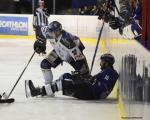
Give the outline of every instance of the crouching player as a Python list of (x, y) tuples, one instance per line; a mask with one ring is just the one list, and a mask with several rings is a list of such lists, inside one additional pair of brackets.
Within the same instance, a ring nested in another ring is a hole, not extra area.
[[(100, 57), (101, 63), (100, 61), (101, 72), (93, 76), (89, 75), (90, 76), (85, 76), (81, 74), (77, 71), (71, 73), (73, 74), (66, 73), (61, 76), (58, 80), (54, 81), (53, 82), (49, 88), (49, 94), (54, 94), (55, 92), (62, 91), (63, 95), (70, 96), (80, 99), (88, 100), (92, 100), (105, 99), (111, 92), (119, 76), (115, 69), (114, 69), (113, 65), (115, 61), (114, 57), (110, 54), (104, 54)], [(27, 81), (30, 92), (32, 97), (39, 95), (45, 96), (47, 94), (44, 86), (41, 88), (38, 87), (36, 88), (31, 80)]]

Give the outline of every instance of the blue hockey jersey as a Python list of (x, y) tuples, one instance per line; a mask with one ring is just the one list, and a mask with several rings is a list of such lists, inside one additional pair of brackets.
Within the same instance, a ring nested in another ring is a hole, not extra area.
[(93, 85), (94, 91), (95, 91), (97, 95), (99, 95), (100, 98), (105, 98), (110, 94), (113, 89), (116, 82), (119, 76), (117, 72), (117, 71), (112, 68), (107, 68), (101, 71), (101, 72), (94, 76), (95, 80), (94, 78), (95, 84)]

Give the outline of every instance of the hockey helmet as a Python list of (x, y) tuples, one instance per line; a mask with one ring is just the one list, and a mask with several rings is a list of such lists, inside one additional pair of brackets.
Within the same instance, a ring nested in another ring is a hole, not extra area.
[(54, 21), (52, 22), (48, 25), (48, 29), (51, 33), (52, 32), (62, 31), (62, 27), (61, 23), (58, 22), (58, 21)]
[(108, 53), (104, 54), (100, 57), (101, 60), (107, 62), (111, 65), (113, 65), (115, 61), (115, 59), (113, 55)]

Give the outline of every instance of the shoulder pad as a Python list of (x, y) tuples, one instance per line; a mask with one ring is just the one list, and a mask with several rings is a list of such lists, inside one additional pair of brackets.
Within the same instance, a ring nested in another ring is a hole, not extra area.
[(67, 40), (73, 40), (80, 39), (76, 36), (72, 35), (72, 34), (67, 32), (63, 30), (62, 33), (62, 37), (66, 39)]

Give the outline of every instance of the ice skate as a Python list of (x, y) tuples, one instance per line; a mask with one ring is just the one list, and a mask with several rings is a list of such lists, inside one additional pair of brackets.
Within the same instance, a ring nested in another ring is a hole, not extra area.
[(46, 92), (44, 88), (42, 87), (43, 88), (37, 87), (36, 88), (31, 80), (25, 80), (25, 90), (26, 96), (27, 98), (31, 96), (32, 97), (34, 97), (40, 95), (45, 96), (46, 94)]

